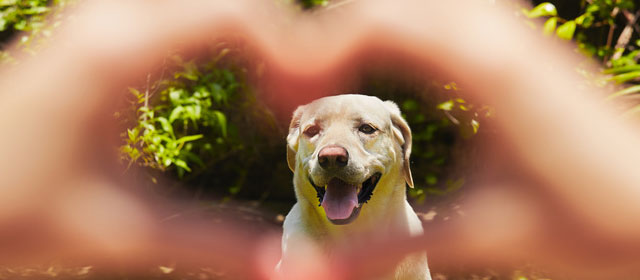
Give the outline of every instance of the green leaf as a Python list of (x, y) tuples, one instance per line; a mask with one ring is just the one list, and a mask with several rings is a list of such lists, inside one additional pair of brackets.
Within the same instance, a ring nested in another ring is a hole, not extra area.
[(453, 109), (454, 105), (454, 101), (453, 100), (450, 100), (446, 101), (437, 105), (437, 108), (446, 111), (451, 111)]
[(610, 78), (609, 80), (613, 80), (617, 82), (618, 83), (623, 83), (633, 79), (638, 78), (640, 77), (640, 71), (635, 71), (626, 73), (616, 75)]
[(624, 66), (607, 69), (606, 69), (602, 72), (605, 74), (617, 74), (635, 71), (640, 71), (640, 65), (626, 65)]
[(157, 120), (161, 125), (164, 131), (168, 132), (169, 134), (173, 135), (173, 128), (169, 121), (166, 118), (162, 117), (158, 117)]
[(195, 105), (190, 105), (192, 106), (186, 106), (184, 107), (185, 115), (188, 118), (194, 123), (196, 123), (197, 119), (196, 116), (196, 112)]
[(224, 97), (222, 96), (226, 94), (224, 90), (219, 84), (215, 83), (211, 85), (211, 94), (217, 104), (221, 104), (222, 101)]
[(207, 87), (203, 86), (198, 86), (200, 87), (197, 87), (194, 93), (194, 97), (199, 98), (206, 98), (210, 96), (210, 93)]
[(196, 135), (192, 135), (184, 136), (176, 140), (177, 143), (183, 143), (197, 140), (203, 138), (203, 136), (202, 134), (198, 134)]
[(557, 23), (558, 18), (556, 17), (551, 17), (544, 23), (543, 30), (543, 34), (546, 35), (550, 35), (554, 33)]
[(185, 150), (182, 150), (181, 152), (189, 161), (194, 162), (200, 166), (201, 167), (205, 167), (205, 165), (203, 161), (196, 155), (195, 154)]
[(175, 104), (180, 102), (180, 100), (183, 90), (179, 89), (171, 88), (169, 91), (169, 95), (171, 102)]
[[(153, 135), (151, 138), (151, 142), (156, 145), (160, 144), (160, 143), (162, 140), (160, 136), (158, 135)], [(161, 145), (160, 147), (162, 147)]]
[(528, 11), (524, 11), (525, 15), (530, 18), (534, 18), (548, 16), (557, 16), (557, 11), (556, 7), (552, 4), (548, 2), (545, 2), (538, 5), (532, 9)]
[(590, 13), (585, 13), (573, 20), (577, 23), (576, 24), (581, 26), (585, 28), (589, 28), (592, 24), (594, 20), (594, 16)]
[(132, 148), (131, 149), (128, 154), (130, 157), (132, 161), (136, 161), (141, 155), (138, 149)]
[(218, 123), (220, 126), (221, 132), (224, 138), (225, 137), (226, 139), (227, 135), (227, 123), (226, 116), (221, 112), (216, 110), (212, 112), (215, 114), (215, 115), (218, 121)]
[(640, 92), (640, 85), (635, 85), (616, 92), (612, 94), (607, 97), (607, 100), (613, 99), (618, 97), (623, 96), (634, 93)]
[(176, 159), (174, 162), (175, 165), (189, 172), (192, 170), (190, 169), (185, 161), (180, 159)]
[(557, 28), (556, 33), (559, 38), (567, 40), (571, 40), (573, 37), (574, 33), (576, 29), (576, 22), (574, 21), (567, 21), (567, 22), (563, 24), (559, 27)]
[(46, 13), (49, 9), (48, 7), (44, 6), (35, 6), (37, 7), (33, 7), (24, 11), (25, 14), (30, 15), (41, 14)]
[(633, 10), (635, 5), (634, 4), (633, 0), (618, 0), (620, 1), (616, 1), (617, 7), (621, 9)]
[(195, 119), (199, 119), (201, 118), (201, 114), (202, 108), (201, 106), (194, 106), (194, 117)]
[(184, 110), (184, 107), (179, 105), (178, 104), (172, 111), (169, 117), (169, 122), (172, 123), (178, 118), (179, 118), (181, 114)]
[(137, 100), (139, 104), (145, 103), (144, 102), (145, 100), (145, 96), (143, 92), (142, 94), (138, 89), (130, 87), (129, 88), (129, 92), (136, 97)]
[(480, 124), (474, 119), (472, 119), (470, 125), (471, 123), (471, 125), (473, 129), (473, 133), (476, 134), (478, 132)]
[(159, 134), (158, 137), (160, 137), (161, 140), (168, 143), (173, 142), (173, 139), (166, 134)]
[(135, 128), (131, 129), (127, 129), (127, 132), (129, 139), (131, 142), (135, 142), (136, 139), (139, 133), (139, 132), (138, 128)]
[(182, 65), (184, 71), (175, 73), (174, 76), (177, 79), (181, 77), (192, 81), (197, 81), (200, 75), (201, 76), (202, 75), (199, 71), (197, 66), (194, 61), (188, 61)]
[(450, 83), (443, 85), (444, 89), (448, 90), (452, 90), (457, 91), (459, 89), (456, 83), (454, 82), (450, 82)]
[(179, 153), (178, 147), (179, 143), (176, 141), (171, 141), (171, 139), (168, 139), (167, 143), (165, 145), (167, 152), (175, 156), (177, 156)]
[(11, 6), (17, 4), (17, 1), (19, 0), (0, 0), (0, 6)]
[(586, 9), (586, 12), (591, 13), (596, 12), (600, 10), (600, 6), (596, 3), (592, 3), (594, 4), (589, 4)]
[(26, 20), (22, 20), (13, 25), (16, 30), (26, 31), (27, 23), (27, 21)]

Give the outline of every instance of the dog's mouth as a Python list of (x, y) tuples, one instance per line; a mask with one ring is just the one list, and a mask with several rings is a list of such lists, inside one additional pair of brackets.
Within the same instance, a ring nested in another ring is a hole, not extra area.
[(336, 177), (332, 178), (325, 187), (318, 187), (309, 176), (310, 183), (316, 190), (319, 201), (325, 212), (327, 217), (333, 224), (342, 225), (347, 224), (356, 219), (363, 204), (369, 201), (377, 184), (381, 178), (381, 173), (376, 173), (359, 185), (350, 184)]

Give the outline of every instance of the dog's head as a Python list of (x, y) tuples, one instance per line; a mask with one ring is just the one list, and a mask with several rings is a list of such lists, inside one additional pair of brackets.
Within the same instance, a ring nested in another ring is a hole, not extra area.
[[(319, 99), (309, 104), (301, 106), (294, 112), (287, 138), (287, 159), (289, 167), (295, 174), (298, 188), (313, 188), (328, 219), (335, 224), (348, 224), (357, 217), (364, 203), (375, 198), (376, 188), (381, 181), (387, 182), (386, 185), (395, 185), (400, 175), (411, 188), (413, 184), (409, 163), (411, 148), (411, 133), (407, 124), (401, 116), (398, 106), (390, 101), (383, 101), (375, 97), (360, 95), (339, 95)], [(296, 192), (311, 193), (310, 191), (297, 189)], [(316, 198), (302, 195), (305, 200)]]

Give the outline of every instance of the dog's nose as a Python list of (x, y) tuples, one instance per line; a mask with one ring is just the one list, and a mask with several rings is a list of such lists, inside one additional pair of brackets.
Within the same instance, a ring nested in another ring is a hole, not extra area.
[(322, 149), (318, 154), (318, 161), (321, 167), (326, 169), (333, 167), (343, 167), (347, 165), (348, 161), (348, 153), (346, 149), (342, 147), (338, 146), (327, 146)]

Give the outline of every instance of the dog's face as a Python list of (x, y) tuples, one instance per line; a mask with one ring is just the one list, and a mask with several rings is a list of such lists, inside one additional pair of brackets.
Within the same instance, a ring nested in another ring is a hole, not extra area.
[[(385, 181), (386, 176), (402, 174), (407, 184), (413, 186), (409, 163), (409, 158), (411, 147), (411, 133), (396, 104), (390, 101), (382, 101), (375, 97), (360, 95), (340, 95), (322, 98), (300, 107), (295, 112), (289, 128), (287, 158), (289, 166), (296, 176), (296, 187), (314, 189), (321, 206), (329, 220), (335, 224), (347, 224), (356, 219), (363, 205), (375, 196), (378, 183)], [(303, 199), (312, 200), (316, 197), (302, 195)], [(307, 189), (296, 192), (314, 193)]]

